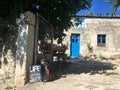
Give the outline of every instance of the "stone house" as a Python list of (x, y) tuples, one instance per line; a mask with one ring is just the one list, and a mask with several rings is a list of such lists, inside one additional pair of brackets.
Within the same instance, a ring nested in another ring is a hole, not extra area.
[(75, 16), (71, 21), (73, 22), (73, 25), (67, 32), (63, 32), (67, 35), (66, 36), (63, 42), (64, 42), (65, 46), (66, 44), (68, 48), (66, 51), (66, 54), (71, 57), (80, 57), (81, 55), (84, 56), (94, 55), (98, 57), (101, 55), (105, 57), (111, 57), (115, 55), (119, 55), (120, 53), (120, 21), (120, 17), (114, 16), (116, 17), (104, 16)]
[[(0, 87), (5, 86), (3, 85), (9, 86), (14, 85), (18, 87), (20, 87), (24, 85), (28, 82), (29, 82), (29, 67), (32, 65), (36, 64), (35, 57), (35, 53), (37, 49), (34, 48), (36, 45), (35, 39), (37, 35), (36, 22), (36, 15), (28, 11), (23, 14), (24, 19), (24, 21), (22, 17), (21, 23), (18, 28), (15, 29), (15, 31), (12, 27), (10, 33), (9, 31), (5, 38), (0, 37)], [(67, 35), (65, 38), (63, 42), (67, 47), (66, 53), (68, 56), (75, 57), (80, 57), (81, 55), (86, 56), (90, 54), (90, 53), (93, 54), (98, 55), (96, 56), (103, 55), (109, 57), (113, 56), (114, 55), (119, 55), (120, 53), (120, 48), (119, 41), (120, 33), (119, 29), (120, 25), (120, 17), (107, 17), (83, 16), (76, 16), (78, 17), (72, 19), (74, 26), (70, 28), (71, 29), (66, 32), (63, 32)], [(39, 29), (43, 29), (44, 25), (43, 26)], [(40, 22), (40, 26), (42, 25)]]

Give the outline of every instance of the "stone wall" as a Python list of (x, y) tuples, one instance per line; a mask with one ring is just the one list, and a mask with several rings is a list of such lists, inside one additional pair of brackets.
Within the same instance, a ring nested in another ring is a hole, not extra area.
[(0, 87), (5, 86), (9, 86), (14, 85), (18, 87), (18, 86), (22, 86), (25, 85), (26, 82), (29, 82), (29, 66), (33, 65), (34, 55), (34, 49), (35, 31), (35, 14), (32, 13), (28, 11), (28, 12), (25, 13), (20, 15), (20, 18), (18, 20), (18, 27), (14, 28), (15, 27), (11, 27), (11, 29), (7, 32), (5, 36), (0, 37)]
[(16, 44), (17, 29), (11, 26), (10, 30), (9, 30), (5, 36), (1, 36), (0, 39), (0, 85), (5, 84), (5, 85), (9, 85), (14, 84), (14, 78), (15, 74), (14, 76), (15, 72), (15, 56), (16, 46), (15, 42)]
[[(120, 25), (120, 18), (114, 18), (108, 17), (104, 18), (100, 17), (91, 17), (93, 18), (86, 17), (85, 20), (85, 28), (81, 29), (76, 29), (73, 27), (72, 26), (68, 32), (65, 32), (67, 35), (65, 39), (64, 43), (68, 45), (68, 48), (66, 52), (68, 55), (69, 57), (70, 53), (70, 38), (71, 34), (80, 34), (80, 44), (81, 42), (80, 49), (80, 54), (84, 56), (88, 56), (89, 52), (88, 50), (87, 43), (91, 43), (90, 44), (93, 48), (93, 53), (98, 56), (101, 55), (105, 56), (106, 57), (110, 57), (115, 55), (119, 55), (120, 53), (120, 42), (119, 44), (120, 38), (120, 29), (119, 31)], [(99, 34), (105, 34), (106, 36), (106, 46), (104, 47), (98, 47), (97, 44), (97, 35)], [(66, 41), (67, 39), (67, 43)]]

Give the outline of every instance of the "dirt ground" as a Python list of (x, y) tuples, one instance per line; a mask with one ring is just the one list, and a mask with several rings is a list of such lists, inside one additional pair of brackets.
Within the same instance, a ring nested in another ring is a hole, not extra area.
[(82, 59), (70, 59), (66, 61), (69, 63), (69, 64), (67, 68), (63, 69), (62, 70), (58, 75), (58, 79), (55, 80), (50, 82), (45, 82), (29, 83), (23, 87), (21, 88), (17, 88), (17, 90), (120, 90), (120, 60), (97, 60), (87, 59), (87, 60), (80, 58)]

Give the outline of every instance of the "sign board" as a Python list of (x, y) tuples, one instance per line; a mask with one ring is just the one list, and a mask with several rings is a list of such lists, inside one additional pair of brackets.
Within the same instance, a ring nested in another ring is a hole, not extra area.
[(31, 83), (36, 82), (40, 82), (41, 80), (41, 66), (39, 65), (33, 65), (29, 67), (31, 68), (30, 69), (29, 78)]

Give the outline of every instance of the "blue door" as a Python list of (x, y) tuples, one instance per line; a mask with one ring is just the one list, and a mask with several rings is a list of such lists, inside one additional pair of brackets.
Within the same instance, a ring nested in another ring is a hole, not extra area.
[(78, 34), (72, 34), (71, 37), (71, 41), (70, 52), (70, 56), (73, 57), (79, 57), (80, 55), (80, 35)]

